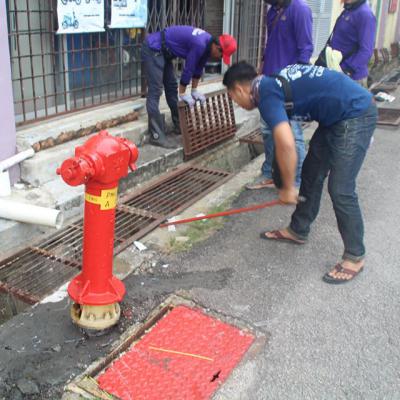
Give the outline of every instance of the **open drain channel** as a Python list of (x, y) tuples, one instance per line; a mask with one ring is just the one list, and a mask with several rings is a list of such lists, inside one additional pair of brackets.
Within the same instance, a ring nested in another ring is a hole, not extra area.
[[(115, 254), (117, 254), (158, 226), (162, 222), (186, 208), (231, 178), (232, 174), (222, 171), (192, 165), (178, 168), (170, 173), (166, 174), (149, 186), (122, 197), (116, 211), (115, 245)], [(33, 245), (26, 248), (0, 262), (0, 291), (9, 293), (28, 304), (34, 304), (40, 301), (73, 277), (81, 268), (82, 256), (83, 219), (72, 224)]]
[(400, 109), (398, 108), (378, 108), (378, 124), (383, 125), (387, 125), (396, 126), (400, 125)]
[(244, 143), (258, 145), (263, 145), (263, 140), (262, 136), (261, 131), (260, 129), (256, 129), (250, 133), (240, 138), (239, 141), (240, 143)]

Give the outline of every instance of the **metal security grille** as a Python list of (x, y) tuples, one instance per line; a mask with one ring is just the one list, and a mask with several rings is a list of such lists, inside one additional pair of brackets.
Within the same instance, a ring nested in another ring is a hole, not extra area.
[(206, 103), (202, 105), (198, 103), (192, 108), (191, 108), (183, 102), (179, 102), (179, 109), (180, 125), (182, 133), (184, 152), (186, 157), (192, 156), (214, 145), (234, 136), (236, 129), (235, 118), (232, 101), (226, 91), (220, 91), (208, 95), (206, 98)]
[[(117, 254), (158, 226), (161, 222), (183, 210), (231, 178), (231, 173), (195, 166), (184, 166), (164, 176), (146, 188), (127, 195), (121, 199), (116, 211), (115, 246), (114, 253)], [(82, 261), (83, 220), (79, 220), (75, 223), (0, 262), (0, 291), (9, 292), (26, 303), (35, 304), (66, 282), (79, 272)]]
[(264, 14), (265, 16), (265, 2), (262, 0), (236, 0), (235, 6), (234, 23), (234, 35), (238, 42), (238, 51), (234, 57), (236, 61), (245, 60), (256, 67), (260, 65), (261, 60), (264, 49), (265, 37)]
[(400, 124), (400, 109), (392, 108), (378, 108), (378, 124), (383, 125), (399, 126)]
[(57, 0), (6, 0), (13, 88), (16, 118), (18, 124), (75, 111), (143, 94), (144, 89), (140, 50), (146, 31), (153, 32), (171, 24), (188, 24), (203, 27), (204, 0), (149, 0), (149, 21), (147, 29), (109, 29), (111, 6), (111, 0), (105, 0), (105, 32), (62, 35), (57, 35), (58, 24), (56, 8)]

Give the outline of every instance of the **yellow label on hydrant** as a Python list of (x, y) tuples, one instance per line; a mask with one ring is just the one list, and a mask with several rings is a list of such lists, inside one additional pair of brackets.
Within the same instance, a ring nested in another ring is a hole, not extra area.
[(85, 193), (85, 200), (93, 204), (100, 205), (100, 210), (110, 210), (116, 208), (117, 202), (117, 200), (118, 188), (114, 188), (112, 189), (102, 190), (101, 192), (101, 196), (97, 196), (89, 194), (90, 193)]

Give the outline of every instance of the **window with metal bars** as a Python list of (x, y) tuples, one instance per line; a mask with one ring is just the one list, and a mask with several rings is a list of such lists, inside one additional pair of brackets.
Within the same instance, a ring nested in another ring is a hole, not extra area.
[(149, 0), (149, 17), (147, 29), (111, 29), (107, 28), (111, 15), (111, 0), (105, 0), (105, 32), (62, 35), (56, 35), (57, 27), (57, 0), (6, 0), (9, 34), (10, 56), (16, 118), (18, 125), (119, 100), (141, 95), (144, 88), (140, 51), (146, 32), (152, 32), (174, 24), (187, 24), (203, 27), (205, 0)]
[(265, 4), (263, 0), (236, 0), (235, 4), (234, 23), (234, 35), (237, 39), (238, 43), (238, 50), (234, 59), (236, 61), (245, 60), (256, 67), (260, 65), (265, 43), (265, 30), (264, 28)]

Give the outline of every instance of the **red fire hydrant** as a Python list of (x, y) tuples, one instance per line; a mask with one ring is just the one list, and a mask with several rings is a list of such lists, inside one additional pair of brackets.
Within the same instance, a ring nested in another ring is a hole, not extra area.
[(113, 254), (115, 215), (115, 210), (117, 203), (117, 193), (119, 180), (128, 174), (128, 168), (136, 169), (135, 163), (138, 157), (138, 148), (126, 139), (111, 136), (104, 130), (97, 135), (91, 138), (82, 146), (75, 149), (75, 157), (65, 160), (57, 172), (68, 185), (75, 186), (85, 184), (85, 201), (83, 247), (83, 265), (82, 272), (69, 283), (68, 292), (74, 303), (71, 310), (71, 317), (76, 324), (87, 329), (102, 330), (114, 325), (120, 318), (120, 308), (119, 304), (125, 293), (124, 284), (113, 275)]

